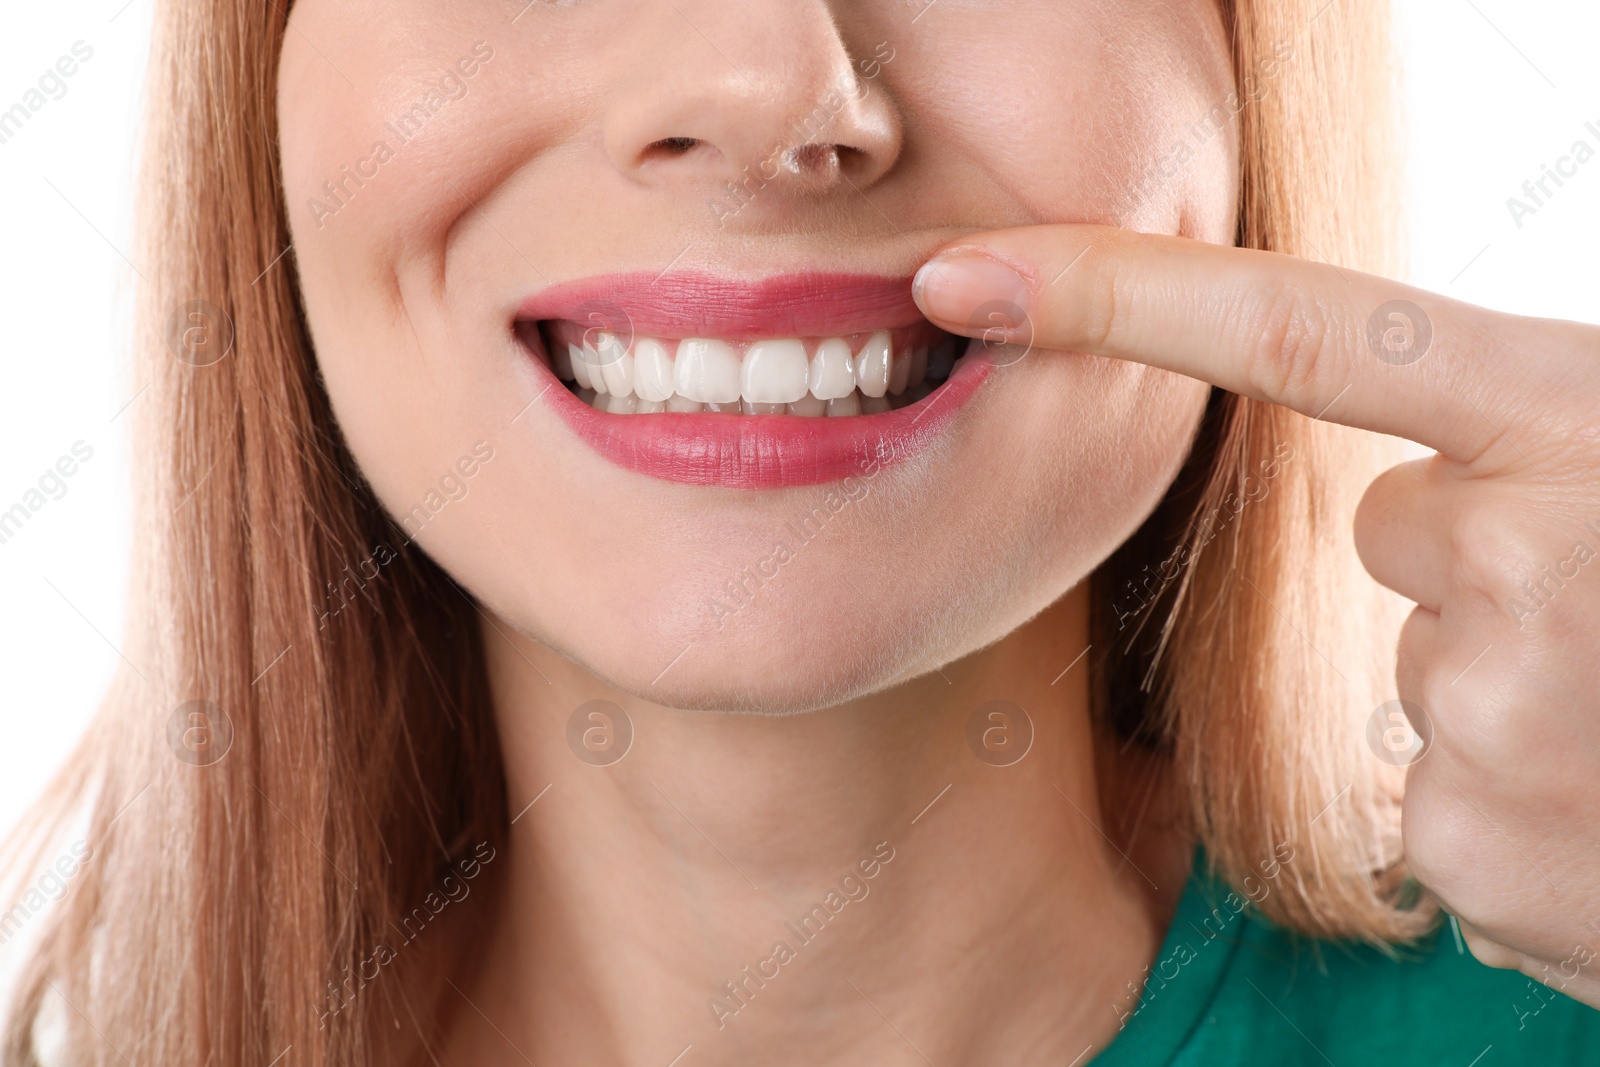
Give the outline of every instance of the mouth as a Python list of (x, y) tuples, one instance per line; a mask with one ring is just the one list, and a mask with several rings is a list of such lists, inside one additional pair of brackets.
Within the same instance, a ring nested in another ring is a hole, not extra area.
[(744, 339), (709, 337), (676, 338), (623, 334), (569, 320), (548, 320), (539, 324), (541, 342), (550, 359), (550, 368), (574, 395), (595, 409), (613, 414), (700, 413), (848, 417), (894, 410), (919, 402), (950, 377), (959, 348), (964, 352), (967, 342), (928, 324), (839, 336)]
[(992, 369), (980, 343), (941, 330), (922, 318), (911, 297), (911, 279), (860, 275), (800, 274), (747, 282), (694, 272), (611, 276), (552, 286), (521, 304), (512, 328), (533, 365), (551, 378), (543, 392), (570, 428), (602, 455), (623, 467), (669, 481), (740, 488), (776, 488), (863, 476), (915, 454), (931, 443)]

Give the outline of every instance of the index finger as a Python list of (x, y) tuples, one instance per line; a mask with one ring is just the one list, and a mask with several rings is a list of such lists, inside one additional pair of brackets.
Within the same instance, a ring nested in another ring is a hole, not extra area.
[(1246, 396), (1287, 406), (1303, 414), (1408, 438), (1464, 462), (1478, 457), (1499, 434), (1536, 364), (1537, 342), (1512, 373), (1499, 358), (1506, 323), (1518, 320), (1384, 279), (1280, 254), (1101, 226), (1071, 224), (1037, 226), (982, 234), (949, 246), (917, 272), (916, 300), (930, 320), (952, 332), (1140, 362), (1194, 377)]

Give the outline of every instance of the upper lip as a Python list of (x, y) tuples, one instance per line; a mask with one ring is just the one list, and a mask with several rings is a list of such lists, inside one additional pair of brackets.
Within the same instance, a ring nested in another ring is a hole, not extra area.
[(567, 319), (626, 335), (744, 339), (839, 336), (916, 324), (924, 320), (912, 297), (911, 277), (829, 272), (786, 273), (757, 279), (738, 279), (688, 270), (654, 274), (643, 272), (592, 276), (549, 285), (526, 298), (516, 311), (518, 321)]

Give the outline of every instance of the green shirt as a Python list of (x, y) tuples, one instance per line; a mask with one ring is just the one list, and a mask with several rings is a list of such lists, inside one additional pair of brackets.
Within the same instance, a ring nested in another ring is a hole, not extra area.
[(1198, 1067), (1258, 1065), (1481, 1067), (1600, 1064), (1600, 1013), (1520, 974), (1483, 966), (1466, 950), (1450, 923), (1394, 960), (1367, 946), (1312, 941), (1284, 930), (1253, 914), (1242, 897), (1211, 876), (1200, 853), (1140, 998), (1113, 1007), (1124, 1020), (1122, 1032), (1092, 1062), (1095, 1067)]

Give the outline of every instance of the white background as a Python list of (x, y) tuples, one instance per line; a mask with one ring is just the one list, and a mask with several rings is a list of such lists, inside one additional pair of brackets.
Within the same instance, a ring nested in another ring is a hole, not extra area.
[[(68, 493), (41, 509), (0, 552), (0, 832), (15, 822), (85, 726), (115, 668), (122, 639), (128, 522), (126, 420), (116, 418), (134, 393), (124, 369), (129, 296), (136, 277), (128, 263), (135, 126), (152, 0), (94, 0), (89, 3), (10, 5), (0, 39), (0, 111), (9, 107), (80, 39), (94, 49), (59, 100), (51, 100), (0, 152), (0, 233), (0, 324), (5, 338), (0, 370), (0, 511), (11, 506), (79, 439), (94, 449), (94, 456), (68, 483)], [(1491, 308), (1600, 322), (1600, 158), (1587, 163), (1546, 205), (1516, 227), (1505, 203), (1581, 138), (1600, 149), (1600, 4), (1585, 0), (1541, 4), (1503, 0), (1397, 0), (1408, 122), (1408, 238), (1412, 283)]]

